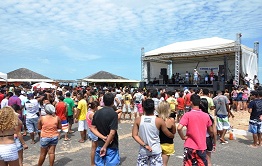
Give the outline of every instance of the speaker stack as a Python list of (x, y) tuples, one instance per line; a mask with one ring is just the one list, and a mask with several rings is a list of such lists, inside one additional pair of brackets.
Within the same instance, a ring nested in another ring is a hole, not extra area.
[(164, 79), (163, 80), (163, 84), (168, 84), (168, 77), (167, 72), (167, 68), (161, 68), (160, 73), (160, 78)]

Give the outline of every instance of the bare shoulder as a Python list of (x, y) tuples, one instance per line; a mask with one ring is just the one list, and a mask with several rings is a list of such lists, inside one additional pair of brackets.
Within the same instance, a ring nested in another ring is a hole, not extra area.
[(160, 123), (163, 123), (164, 121), (162, 118), (156, 117), (156, 121)]
[(168, 127), (171, 127), (175, 125), (175, 119), (173, 118), (169, 118), (165, 121)]
[(135, 124), (140, 124), (141, 118), (142, 117), (137, 117), (135, 120)]

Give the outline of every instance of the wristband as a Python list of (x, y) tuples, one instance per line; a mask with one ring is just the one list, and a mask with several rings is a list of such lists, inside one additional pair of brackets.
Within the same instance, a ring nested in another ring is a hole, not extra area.
[(146, 148), (144, 147), (148, 146), (148, 144), (144, 144), (143, 147)]

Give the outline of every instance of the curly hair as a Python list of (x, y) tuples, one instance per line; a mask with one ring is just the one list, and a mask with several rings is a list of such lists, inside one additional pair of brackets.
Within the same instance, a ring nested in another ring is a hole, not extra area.
[(13, 108), (8, 106), (1, 108), (0, 111), (0, 131), (11, 130), (15, 128), (18, 124), (18, 117), (15, 112)]

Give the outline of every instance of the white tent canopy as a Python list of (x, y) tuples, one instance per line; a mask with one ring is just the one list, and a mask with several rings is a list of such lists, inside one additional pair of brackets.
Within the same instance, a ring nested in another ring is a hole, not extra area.
[(213, 38), (208, 38), (196, 40), (180, 42), (175, 43), (159, 48), (145, 53), (145, 56), (150, 56), (162, 54), (173, 53), (181, 53), (197, 51), (214, 49), (221, 48), (230, 47), (234, 47), (235, 45), (235, 41), (221, 38), (215, 37), (211, 37)]
[(40, 83), (36, 83), (32, 85), (32, 88), (39, 88), (43, 89), (48, 88), (56, 88), (56, 86), (52, 84), (44, 82), (38, 82)]
[(0, 72), (0, 79), (5, 79), (3, 80), (7, 81), (7, 74), (5, 73)]
[[(154, 78), (159, 76), (159, 72), (161, 68), (168, 68), (168, 75), (171, 76), (173, 71), (180, 73), (187, 71), (192, 72), (195, 67), (203, 69), (216, 68), (217, 71), (220, 66), (225, 64), (225, 59), (227, 59), (228, 75), (230, 71), (230, 77), (235, 76), (231, 73), (241, 72), (239, 74), (243, 76), (247, 73), (250, 79), (253, 79), (258, 72), (258, 55), (253, 52), (253, 49), (247, 47), (243, 45), (240, 45), (241, 53), (238, 61), (236, 60), (237, 50), (237, 42), (233, 40), (230, 40), (217, 37), (211, 37), (213, 38), (208, 38), (190, 41), (178, 42), (165, 46), (146, 52), (142, 58), (143, 62), (142, 76), (144, 81), (149, 82)], [(240, 64), (236, 63), (240, 62)]]

